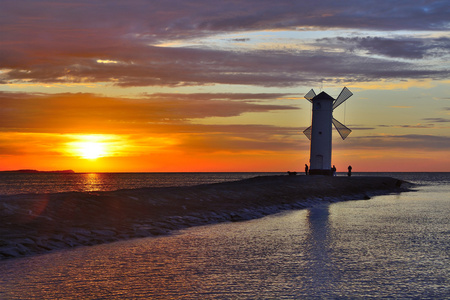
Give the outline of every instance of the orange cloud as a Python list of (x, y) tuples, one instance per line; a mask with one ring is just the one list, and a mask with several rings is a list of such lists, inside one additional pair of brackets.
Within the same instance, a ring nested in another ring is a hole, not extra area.
[(187, 121), (193, 118), (222, 117), (235, 116), (249, 112), (264, 112), (276, 110), (286, 110), (299, 109), (292, 106), (267, 104), (262, 102), (268, 99), (275, 99), (283, 94), (151, 94), (139, 99), (125, 98), (113, 98), (81, 93), (75, 94), (33, 94), (0, 92), (0, 99), (2, 106), (0, 113), (0, 128), (13, 130), (66, 133), (129, 133), (150, 131), (155, 133), (176, 132), (178, 127), (190, 128), (194, 126)]
[[(266, 171), (295, 170), (309, 161), (309, 141), (301, 133), (299, 128), (254, 124), (240, 125), (232, 124), (210, 125), (194, 124), (193, 120), (214, 117), (231, 117), (250, 112), (261, 112), (296, 110), (294, 106), (269, 104), (288, 95), (278, 94), (148, 94), (138, 99), (105, 97), (92, 94), (46, 94), (0, 93), (1, 106), (0, 115), (0, 162), (3, 168), (17, 164), (15, 168), (72, 169), (87, 171), (167, 171), (257, 170)], [(401, 153), (408, 153), (413, 161), (420, 158), (415, 152), (441, 153), (449, 148), (450, 140), (445, 136), (409, 134), (362, 135), (362, 130), (359, 135), (352, 136), (344, 142), (335, 142), (333, 152), (335, 164), (359, 163), (359, 170), (369, 171), (380, 166), (402, 169), (394, 163), (396, 157), (402, 162)], [(90, 141), (92, 137), (102, 144), (104, 153), (92, 162), (81, 159), (79, 143)], [(427, 164), (440, 170), (443, 166), (435, 159)]]
[[(144, 168), (153, 170), (158, 167), (187, 169), (190, 161), (197, 157), (196, 161), (205, 160), (205, 164), (196, 164), (198, 168), (205, 170), (209, 164), (206, 157), (216, 157), (212, 161), (220, 157), (258, 156), (262, 153), (272, 155), (299, 147), (304, 142), (299, 142), (296, 128), (261, 125), (204, 125), (191, 123), (191, 119), (198, 119), (217, 116), (223, 117), (239, 115), (248, 112), (267, 112), (277, 110), (291, 110), (299, 108), (283, 105), (268, 104), (267, 100), (280, 98), (282, 94), (158, 94), (146, 95), (140, 99), (103, 97), (91, 94), (44, 94), (0, 93), (3, 108), (0, 112), (0, 156), (3, 162), (14, 157), (41, 157), (32, 165), (39, 165), (39, 161), (64, 161), (57, 169), (74, 168), (78, 170), (88, 170), (92, 168), (100, 170), (126, 170), (125, 160), (130, 161), (128, 167), (134, 170)], [(95, 143), (102, 153), (88, 154), (87, 143)], [(76, 161), (81, 158), (97, 158), (95, 162)], [(105, 161), (117, 161), (115, 167), (108, 166)], [(176, 163), (179, 157), (184, 163)], [(133, 162), (141, 160), (141, 164)], [(20, 165), (25, 168), (33, 167)]]

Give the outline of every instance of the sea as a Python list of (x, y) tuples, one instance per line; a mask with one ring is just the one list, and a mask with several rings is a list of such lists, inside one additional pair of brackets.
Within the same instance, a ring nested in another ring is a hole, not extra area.
[[(413, 191), (377, 196), (370, 199), (330, 203), (320, 203), (308, 209), (286, 211), (258, 219), (194, 227), (174, 232), (167, 236), (150, 237), (57, 251), (43, 254), (0, 261), (0, 299), (272, 299), (450, 299), (450, 173), (356, 173), (352, 176), (390, 176), (414, 183)], [(184, 186), (238, 180), (256, 176), (273, 175), (286, 173), (129, 173), (57, 174), (5, 174), (0, 174), (0, 196), (30, 193), (50, 193), (70, 191), (104, 191), (152, 186)]]
[(54, 193), (75, 191), (80, 192), (105, 191), (111, 191), (123, 189), (132, 189), (150, 187), (189, 186), (240, 180), (258, 176), (279, 175), (287, 173), (265, 172), (244, 172), (216, 173), (202, 172), (196, 173), (192, 172), (178, 173), (177, 172), (171, 173), (34, 173), (6, 172), (0, 174), (0, 195), (11, 195), (27, 193)]
[[(81, 192), (104, 191), (111, 191), (123, 189), (131, 189), (151, 187), (188, 186), (234, 181), (260, 176), (286, 175), (286, 172), (207, 172), (142, 173), (40, 173), (0, 172), (0, 195), (11, 195), (33, 193), (42, 194), (40, 193)], [(443, 182), (447, 183), (450, 172), (433, 173), (429, 172), (353, 172), (352, 176), (389, 176), (419, 184), (431, 184)], [(339, 173), (338, 171), (337, 176), (347, 176), (347, 173)], [(303, 175), (302, 172), (297, 175)]]

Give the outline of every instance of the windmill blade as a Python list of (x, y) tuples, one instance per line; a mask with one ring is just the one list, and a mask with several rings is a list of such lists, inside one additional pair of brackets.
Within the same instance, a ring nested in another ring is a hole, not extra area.
[(353, 93), (345, 87), (344, 87), (339, 95), (336, 99), (334, 103), (333, 104), (333, 110), (343, 103), (344, 102), (350, 97), (354, 94)]
[(347, 127), (343, 124), (338, 121), (334, 118), (333, 117), (332, 122), (333, 124), (343, 140), (345, 140), (345, 139), (352, 131)]
[(312, 100), (316, 95), (313, 89), (312, 89), (303, 97), (305, 98), (309, 101), (312, 102)]
[(303, 132), (309, 140), (311, 140), (312, 130), (312, 126), (309, 127), (303, 131)]

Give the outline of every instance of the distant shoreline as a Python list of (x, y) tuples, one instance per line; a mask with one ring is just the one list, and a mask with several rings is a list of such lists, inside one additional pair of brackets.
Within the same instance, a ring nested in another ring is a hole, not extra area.
[(60, 173), (69, 174), (73, 174), (76, 172), (72, 170), (64, 170), (46, 171), (42, 171), (31, 169), (21, 169), (19, 170), (12, 170), (0, 171), (0, 173)]

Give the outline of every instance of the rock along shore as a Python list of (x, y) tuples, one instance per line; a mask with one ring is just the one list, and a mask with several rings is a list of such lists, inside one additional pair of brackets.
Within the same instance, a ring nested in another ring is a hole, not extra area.
[(6, 196), (0, 196), (0, 259), (13, 258), (84, 245), (92, 245), (139, 237), (146, 237), (171, 233), (170, 231), (194, 226), (222, 222), (248, 220), (279, 212), (283, 210), (307, 208), (318, 204), (350, 200), (368, 199), (375, 195), (396, 193), (409, 190), (410, 185), (400, 180), (388, 177), (338, 177), (316, 176), (262, 176), (239, 181), (184, 187), (146, 188), (105, 192), (73, 192), (49, 194), (26, 194)]

